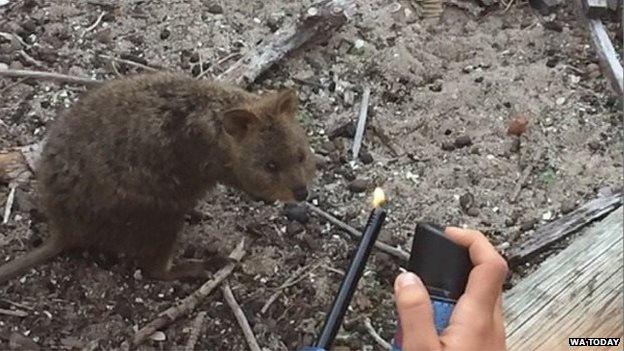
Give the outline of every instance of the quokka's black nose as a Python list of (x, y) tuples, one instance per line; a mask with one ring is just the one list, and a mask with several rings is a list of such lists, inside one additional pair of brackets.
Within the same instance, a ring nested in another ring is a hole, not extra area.
[(306, 187), (300, 187), (302, 188), (297, 188), (293, 190), (293, 192), (294, 196), (297, 201), (304, 201), (306, 200), (308, 196), (308, 192)]

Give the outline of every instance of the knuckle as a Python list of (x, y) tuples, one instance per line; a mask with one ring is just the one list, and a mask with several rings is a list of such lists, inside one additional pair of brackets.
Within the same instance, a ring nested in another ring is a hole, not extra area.
[(501, 273), (501, 275), (506, 276), (509, 271), (509, 267), (507, 262), (504, 258), (499, 255), (491, 262), (497, 271)]

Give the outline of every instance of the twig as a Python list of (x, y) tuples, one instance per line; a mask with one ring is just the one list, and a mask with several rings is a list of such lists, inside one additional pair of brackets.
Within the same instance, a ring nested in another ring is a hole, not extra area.
[[(319, 208), (309, 203), (305, 203), (311, 211), (322, 217), (328, 221), (334, 224), (351, 235), (359, 239), (362, 235), (359, 231), (344, 222), (343, 222)], [(393, 247), (378, 240), (375, 243), (375, 247), (381, 251), (400, 259), (406, 261), (409, 259), (409, 254), (401, 249)]]
[(24, 311), (14, 310), (9, 310), (0, 308), (0, 314), (5, 315), (23, 318), (24, 317), (28, 316), (28, 313)]
[(23, 48), (27, 48), (30, 47), (21, 37), (13, 33), (4, 32), (0, 32), (0, 37), (2, 37), (10, 41), (17, 41)]
[(202, 329), (203, 323), (205, 319), (206, 313), (205, 311), (200, 311), (197, 315), (192, 324), (192, 327), (188, 341), (185, 348), (185, 351), (193, 351), (194, 349)]
[[(158, 318), (154, 320), (135, 333), (133, 340), (133, 345), (138, 345), (145, 341), (152, 334), (159, 329), (165, 327), (179, 318), (193, 311), (197, 306), (201, 302), (227, 277), (231, 274), (235, 267), (235, 263), (231, 262), (226, 265), (214, 274), (213, 278), (207, 281), (197, 290), (185, 298), (178, 304), (169, 308), (161, 313)], [(239, 262), (245, 254), (244, 247), (244, 239), (238, 245), (231, 253), (229, 257)]]
[(102, 58), (132, 66), (143, 69), (147, 71), (154, 72), (158, 72), (159, 70), (158, 69), (138, 62), (130, 60), (102, 54), (97, 55)]
[(354, 140), (352, 149), (353, 159), (357, 159), (361, 147), (368, 114), (368, 108), (370, 97), (371, 90), (370, 87), (365, 87), (363, 93), (362, 99), (360, 107)]
[(337, 274), (344, 277), (345, 273), (344, 271), (327, 265), (324, 265), (321, 267), (329, 271)]
[(260, 348), (248, 322), (244, 314), (236, 300), (228, 283), (226, 283), (220, 287), (224, 297), (236, 318), (239, 325), (243, 332), (245, 338), (248, 344), (251, 351), (261, 351), (261, 348)]
[(315, 264), (311, 264), (300, 268), (293, 274), (279, 287), (278, 287), (276, 292), (270, 296), (270, 297), (263, 306), (260, 311), (261, 314), (265, 314), (269, 308), (275, 301), (277, 299), (284, 289), (293, 285), (305, 278), (306, 274), (309, 273), (308, 270), (312, 271), (317, 268), (320, 263)]
[(514, 0), (510, 0), (508, 4), (506, 6), (503, 12), (505, 13), (510, 9), (514, 2)]
[(46, 68), (46, 66), (45, 65), (28, 54), (23, 50), (19, 50), (19, 54), (29, 63), (39, 68)]
[(103, 18), (106, 14), (106, 11), (102, 11), (101, 13), (96, 20), (91, 26), (87, 27), (81, 35), (81, 37), (85, 35), (87, 33), (91, 31), (97, 27)]
[(1, 94), (10, 89), (24, 82), (24, 81), (29, 78), (20, 78), (19, 80), (18, 78), (15, 82), (9, 83), (1, 89), (0, 90), (0, 94)]
[(6, 299), (0, 299), (2, 301), (6, 303), (19, 308), (28, 310), (33, 311), (34, 309), (34, 308), (30, 306), (25, 304), (19, 303)]
[(21, 70), (5, 69), (7, 70), (0, 70), (0, 77), (23, 78), (30, 78), (55, 81), (66, 83), (73, 83), (80, 84), (88, 86), (92, 86), (101, 84), (101, 81), (95, 80), (88, 78), (79, 77), (55, 73), (39, 71)]
[(374, 328), (371, 323), (370, 318), (366, 317), (368, 318), (365, 318), (364, 323), (366, 329), (371, 336), (380, 346), (386, 350), (391, 350), (392, 348), (391, 344), (389, 343), (385, 340), (378, 334)]
[(10, 183), (9, 185), (10, 191), (7, 198), (4, 211), (3, 220), (2, 224), (7, 224), (9, 220), (11, 213), (12, 209), (17, 185), (14, 183)]
[[(234, 52), (234, 53), (228, 55), (221, 59), (217, 62), (216, 66), (220, 66), (224, 63), (236, 57), (240, 57), (242, 53), (238, 52)], [(201, 71), (201, 72), (196, 78), (196, 79), (200, 79), (201, 78), (210, 72), (210, 70), (203, 70), (203, 67)]]
[(247, 53), (218, 78), (241, 86), (245, 86), (254, 82), (258, 76), (290, 53), (316, 38), (329, 35), (344, 24), (355, 13), (355, 0), (326, 0), (314, 5), (306, 11), (304, 15), (300, 17), (298, 23), (279, 29), (267, 43)]
[(535, 165), (542, 157), (543, 149), (539, 149), (531, 163), (526, 166), (520, 178), (517, 182), (511, 197), (511, 202), (514, 203), (516, 202), (521, 190), (527, 179), (531, 173)]

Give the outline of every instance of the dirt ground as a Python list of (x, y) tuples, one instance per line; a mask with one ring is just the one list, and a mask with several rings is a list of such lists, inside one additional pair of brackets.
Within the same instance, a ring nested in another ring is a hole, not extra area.
[[(443, 224), (464, 225), (482, 230), (502, 252), (528, 239), (536, 228), (602, 193), (619, 189), (622, 183), (622, 107), (597, 68), (595, 55), (569, 1), (549, 17), (543, 17), (519, 0), (506, 12), (502, 6), (480, 17), (475, 14), (484, 9), (469, 1), (448, 1), (439, 24), (419, 18), (420, 8), (407, 1), (361, 0), (355, 17), (327, 41), (299, 51), (256, 81), (253, 90), (293, 86), (300, 92), (301, 118), (308, 131), (321, 168), (310, 201), (359, 229), (366, 221), (373, 186), (381, 186), (389, 196), (387, 221), (379, 240), (409, 251), (411, 234), (417, 221), (428, 220)], [(18, 34), (25, 43), (0, 39), (0, 66), (44, 70), (103, 79), (142, 71), (123, 64), (113, 65), (98, 54), (117, 56), (194, 75), (208, 69), (207, 78), (221, 73), (244, 52), (271, 35), (275, 29), (292, 22), (312, 1), (146, 1), (11, 0), (0, 8), (0, 31)], [(197, 258), (230, 251), (244, 236), (249, 253), (229, 281), (262, 347), (271, 350), (290, 350), (313, 342), (356, 243), (327, 222), (312, 215), (275, 206), (265, 206), (231, 190), (218, 187), (199, 206), (184, 230), (179, 255)], [(201, 282), (156, 282), (143, 279), (127, 261), (78, 254), (64, 255), (0, 287), (0, 308), (26, 311), (25, 317), (0, 315), (0, 349), (126, 349), (129, 336), (164, 310), (196, 289)], [(30, 80), (0, 80), (0, 147), (24, 145), (41, 140), (58, 113), (78, 98), (84, 89), (80, 86)], [(354, 350), (381, 350), (363, 326), (367, 316), (383, 339), (390, 340), (395, 328), (392, 283), (402, 263), (386, 254), (374, 251), (335, 345)], [(48, 232), (28, 197), (29, 186), (18, 189), (16, 202), (8, 223), (0, 226), (0, 259), (5, 262), (40, 244)], [(207, 313), (196, 349), (211, 350), (246, 350), (242, 333), (219, 291), (199, 306)], [(372, 88), (369, 127), (365, 136), (365, 151), (360, 160), (350, 161), (351, 132), (334, 132), (356, 118), (364, 84)], [(165, 341), (148, 341), (141, 350), (168, 350), (185, 347), (195, 313), (164, 329)], [(272, 294), (299, 268), (311, 264), (314, 268), (282, 293), (264, 314), (260, 310)], [(520, 114), (530, 118), (529, 127), (519, 143), (506, 134), (508, 121)], [(508, 201), (522, 169), (531, 162), (535, 166), (516, 203)], [(514, 269), (513, 284), (534, 262)], [(0, 203), (5, 204), (8, 188), (0, 186)], [(532, 160), (540, 149), (544, 154), (540, 160)], [(23, 49), (36, 63), (19, 54)], [(92, 26), (104, 10), (100, 23)]]

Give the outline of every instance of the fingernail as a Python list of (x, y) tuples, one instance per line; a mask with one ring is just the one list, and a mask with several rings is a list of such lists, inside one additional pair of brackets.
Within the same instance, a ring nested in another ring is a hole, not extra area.
[(402, 288), (412, 285), (422, 284), (420, 278), (416, 275), (415, 274), (410, 272), (405, 272), (407, 273), (402, 273), (398, 278), (398, 282), (397, 282), (399, 287)]

